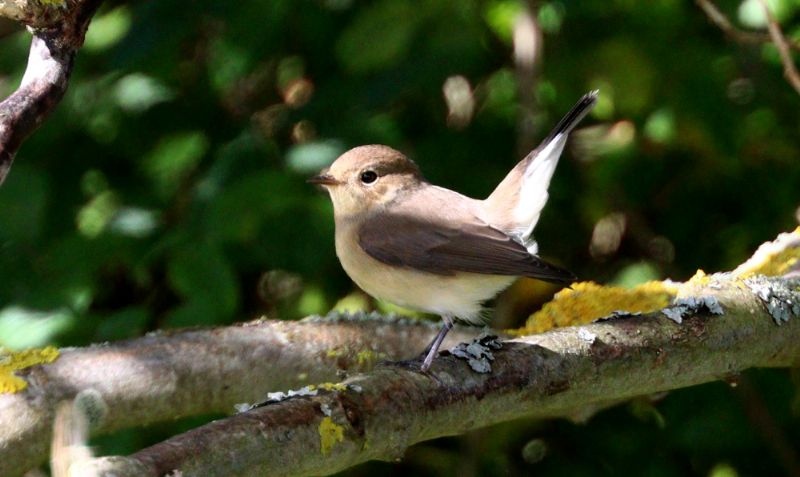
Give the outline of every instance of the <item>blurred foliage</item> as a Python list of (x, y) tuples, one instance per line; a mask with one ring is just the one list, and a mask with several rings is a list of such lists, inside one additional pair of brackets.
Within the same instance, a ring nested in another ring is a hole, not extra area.
[[(338, 308), (374, 306), (355, 290), (335, 259), (330, 201), (303, 180), (350, 147), (367, 143), (386, 143), (413, 156), (431, 181), (476, 196), (485, 196), (525, 151), (517, 149), (522, 121), (530, 118), (541, 138), (584, 91), (601, 88), (601, 101), (561, 161), (537, 235), (543, 254), (573, 269), (580, 277), (627, 286), (658, 278), (687, 279), (698, 268), (714, 271), (734, 268), (762, 242), (796, 225), (800, 202), (800, 99), (784, 82), (774, 46), (732, 44), (689, 0), (571, 0), (530, 2), (544, 37), (536, 81), (519, 85), (512, 54), (515, 19), (530, 6), (515, 0), (286, 0), (225, 2), (160, 0), (153, 2), (108, 2), (92, 23), (66, 98), (48, 122), (24, 145), (0, 194), (0, 345), (17, 348), (47, 344), (76, 345), (135, 336), (157, 328), (231, 323), (263, 315), (286, 320)], [(401, 466), (370, 464), (351, 471), (351, 475), (413, 472), (429, 475), (619, 475), (762, 475), (787, 473), (776, 441), (796, 451), (799, 441), (797, 413), (789, 408), (794, 387), (785, 372), (758, 372), (751, 375), (758, 398), (734, 399), (728, 386), (714, 384), (674, 393), (660, 403), (614, 408), (583, 425), (515, 423), (415, 447)], [(22, 76), (30, 34), (3, 24), (0, 58), (0, 94), (8, 94)], [(184, 428), (186, 423), (98, 439), (100, 451), (127, 452)], [(501, 296), (497, 309), (516, 310), (494, 323), (516, 327), (549, 296), (527, 296), (522, 285)], [(757, 0), (719, 1), (723, 11), (742, 27), (762, 28), (765, 20)], [(800, 0), (769, 0), (788, 35), (798, 38)], [(460, 92), (452, 96), (472, 103), (453, 108), (442, 87), (452, 77)], [(748, 405), (766, 412), (767, 424), (747, 412)]]

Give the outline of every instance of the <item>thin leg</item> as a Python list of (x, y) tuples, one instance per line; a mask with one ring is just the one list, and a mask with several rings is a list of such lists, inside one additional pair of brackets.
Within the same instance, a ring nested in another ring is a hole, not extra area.
[(421, 371), (426, 372), (430, 367), (433, 360), (438, 353), (439, 348), (445, 337), (452, 327), (454, 322), (450, 316), (444, 315), (442, 318), (444, 323), (438, 334), (436, 336), (427, 349), (427, 353), (425, 358), (421, 367)]

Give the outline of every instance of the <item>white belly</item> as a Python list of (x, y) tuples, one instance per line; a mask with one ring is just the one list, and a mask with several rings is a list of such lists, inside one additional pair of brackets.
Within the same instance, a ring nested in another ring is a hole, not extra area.
[(359, 247), (354, 236), (339, 229), (336, 239), (337, 254), (345, 271), (356, 284), (366, 292), (375, 297), (405, 307), (442, 315), (448, 315), (474, 323), (481, 323), (482, 302), (492, 298), (514, 281), (516, 277), (465, 273), (446, 276), (417, 271), (412, 269), (387, 265), (372, 258)]

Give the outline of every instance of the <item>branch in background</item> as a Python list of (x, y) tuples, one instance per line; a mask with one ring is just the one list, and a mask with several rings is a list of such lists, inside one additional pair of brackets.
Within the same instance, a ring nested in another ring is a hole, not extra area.
[(4, 17), (24, 24), (32, 28), (41, 29), (49, 28), (64, 19), (66, 10), (73, 4), (78, 3), (74, 0), (68, 2), (65, 0), (0, 0), (0, 17)]
[[(410, 444), (524, 417), (548, 418), (572, 415), (581, 408), (717, 380), (752, 367), (790, 367), (800, 362), (800, 294), (795, 290), (798, 284), (788, 279), (762, 277), (745, 282), (731, 274), (719, 274), (682, 286), (683, 304), (687, 304), (681, 325), (659, 312), (646, 315), (611, 319), (579, 327), (566, 328), (504, 342), (501, 350), (493, 350), (492, 372), (478, 375), (465, 361), (451, 354), (437, 358), (430, 374), (422, 374), (414, 367), (387, 365), (330, 387), (329, 391), (289, 398), (203, 426), (126, 457), (97, 458), (72, 468), (82, 475), (159, 476), (168, 474), (216, 476), (243, 475), (299, 476), (330, 474), (371, 459), (392, 460), (400, 458)], [(768, 289), (797, 305), (796, 316), (779, 326), (763, 301), (762, 289)]]
[(19, 88), (0, 104), (0, 186), (8, 174), (16, 153), (25, 139), (38, 128), (61, 100), (67, 88), (77, 50), (83, 45), (84, 37), (90, 21), (102, 0), (67, 0), (59, 1), (25, 0), (0, 0), (0, 16), (11, 18), (26, 24), (33, 31), (33, 35), (27, 67)]
[(762, 6), (768, 21), (767, 25), (770, 37), (777, 48), (784, 68), (784, 76), (797, 93), (800, 94), (800, 75), (792, 57), (789, 44), (782, 31), (779, 24), (770, 10), (765, 0), (759, 0)]
[[(368, 370), (381, 360), (408, 359), (421, 352), (438, 329), (432, 324), (410, 320), (373, 317), (365, 320), (320, 321), (306, 320), (301, 322), (261, 321), (224, 328), (161, 333), (110, 345), (63, 349), (55, 362), (15, 372), (28, 386), (15, 394), (0, 393), (0, 476), (19, 475), (46, 460), (55, 410), (61, 401), (77, 397), (90, 407), (94, 433), (101, 433), (194, 415), (232, 412), (237, 402), (258, 400), (271, 391), (342, 379), (341, 373)], [(481, 330), (458, 327), (448, 339), (450, 346), (476, 336)]]
[(513, 33), (513, 54), (517, 87), (519, 108), (517, 122), (517, 157), (524, 157), (536, 146), (535, 123), (535, 115), (536, 101), (534, 93), (536, 85), (537, 64), (540, 60), (543, 40), (542, 34), (535, 17), (536, 8), (535, 1), (530, 0), (523, 3), (523, 8), (514, 20)]
[[(737, 42), (745, 44), (761, 44), (771, 42), (772, 39), (769, 33), (744, 31), (734, 26), (731, 22), (718, 8), (714, 3), (709, 0), (695, 0), (698, 7), (702, 9), (710, 21), (726, 34), (728, 37)], [(792, 41), (786, 44), (791, 48), (800, 51), (800, 43)]]

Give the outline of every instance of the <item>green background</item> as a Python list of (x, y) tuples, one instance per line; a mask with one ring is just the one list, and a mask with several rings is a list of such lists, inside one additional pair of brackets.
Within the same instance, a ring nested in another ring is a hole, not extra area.
[[(552, 182), (549, 201), (536, 232), (542, 254), (586, 279), (629, 286), (650, 279), (687, 279), (698, 267), (710, 272), (734, 268), (761, 243), (797, 226), (800, 202), (800, 98), (784, 80), (777, 50), (771, 45), (743, 45), (730, 40), (689, 0), (477, 1), (238, 0), (107, 2), (94, 21), (78, 58), (70, 89), (52, 117), (25, 143), (0, 194), (0, 345), (17, 348), (50, 344), (73, 346), (138, 336), (155, 329), (197, 325), (222, 325), (259, 317), (293, 319), (343, 306), (371, 307), (340, 268), (333, 249), (332, 209), (327, 197), (303, 181), (353, 145), (376, 143), (394, 146), (415, 159), (431, 182), (482, 198), (584, 92), (598, 87), (602, 98), (566, 151)], [(788, 371), (755, 371), (742, 376), (738, 387), (717, 383), (671, 393), (659, 400), (642, 399), (599, 414), (586, 424), (518, 422), (413, 447), (401, 464), (369, 463), (346, 474), (489, 475), (781, 475), (799, 472), (798, 398)], [(30, 36), (16, 25), (0, 22), (0, 95), (14, 90), (23, 72)], [(530, 79), (514, 65), (512, 39), (514, 20), (528, 5), (543, 34), (538, 66)], [(96, 438), (99, 453), (127, 453), (202, 422), (196, 419)], [(554, 289), (517, 287), (499, 299), (496, 326), (517, 327)], [(450, 120), (442, 85), (453, 75), (468, 80), (472, 114)], [(741, 28), (763, 28), (764, 20), (757, 0), (719, 1), (724, 12)], [(771, 1), (789, 36), (800, 34), (800, 0)]]

